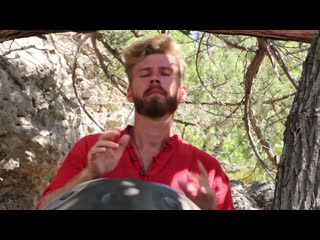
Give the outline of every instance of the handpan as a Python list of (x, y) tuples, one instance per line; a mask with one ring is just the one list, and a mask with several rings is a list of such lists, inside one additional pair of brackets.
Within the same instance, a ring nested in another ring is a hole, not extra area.
[(191, 200), (181, 193), (169, 186), (160, 183), (144, 181), (132, 178), (113, 179), (105, 178), (100, 178), (98, 179), (82, 183), (74, 187), (70, 190), (58, 196), (41, 209), (46, 210), (200, 210), (198, 206), (194, 204)]

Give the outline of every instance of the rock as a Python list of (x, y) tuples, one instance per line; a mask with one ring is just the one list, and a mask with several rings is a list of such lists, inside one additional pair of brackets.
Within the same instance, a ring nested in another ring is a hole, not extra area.
[(237, 180), (230, 180), (230, 183), (234, 205), (235, 209), (240, 210), (254, 210), (258, 209), (257, 203), (255, 201), (250, 195), (246, 192), (244, 184), (241, 181)]
[[(2, 209), (32, 209), (39, 198), (41, 193), (53, 176), (66, 153), (75, 141), (80, 138), (80, 117), (74, 107), (77, 103), (70, 104), (70, 100), (64, 101), (69, 97), (64, 93), (72, 90), (62, 91), (57, 88), (70, 77), (63, 70), (59, 72), (53, 71), (60, 62), (52, 62), (45, 49), (53, 48), (47, 42), (38, 38), (18, 39), (12, 43), (3, 43), (0, 48), (0, 127), (0, 150), (1, 156), (0, 175), (3, 180), (0, 183), (0, 204)], [(23, 45), (30, 46), (28, 51), (19, 51), (19, 57), (15, 58), (14, 50), (18, 49)], [(5, 54), (10, 44), (13, 53)], [(67, 119), (68, 125), (62, 123), (62, 119)], [(31, 47), (37, 44), (37, 48)]]
[(255, 200), (258, 206), (266, 210), (270, 210), (272, 206), (272, 202), (274, 197), (275, 186), (273, 182), (271, 181), (267, 181), (269, 182), (254, 182), (248, 185), (248, 191)]
[[(0, 209), (32, 209), (40, 198), (42, 192), (55, 175), (66, 154), (77, 140), (90, 133), (100, 132), (101, 130), (84, 112), (80, 106), (75, 94), (71, 75), (74, 58), (74, 52), (78, 43), (71, 38), (74, 33), (53, 34), (45, 40), (35, 37), (17, 39), (13, 41), (3, 42), (0, 46), (0, 180)], [(105, 94), (112, 89), (105, 81), (97, 78), (99, 68), (84, 54), (78, 54), (78, 67), (76, 71), (77, 87), (80, 95), (83, 90), (88, 89), (95, 95), (89, 99), (81, 99), (94, 119), (104, 128), (108, 121), (117, 119), (117, 126), (122, 126), (127, 123), (127, 118), (130, 112), (130, 108), (121, 108), (126, 100), (119, 92), (112, 93), (112, 100)], [(126, 117), (118, 118), (119, 114)], [(100, 108), (99, 113), (95, 110)], [(101, 108), (101, 104), (106, 107)]]
[(273, 181), (265, 182), (254, 182), (245, 186), (241, 181), (237, 180), (230, 180), (230, 184), (235, 208), (238, 210), (270, 210), (272, 206), (272, 203), (274, 195), (274, 191), (275, 187)]

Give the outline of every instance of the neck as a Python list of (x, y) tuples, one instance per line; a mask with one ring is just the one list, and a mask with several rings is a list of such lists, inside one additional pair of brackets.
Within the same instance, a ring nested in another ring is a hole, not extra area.
[(154, 149), (160, 151), (163, 145), (169, 137), (173, 135), (172, 127), (173, 121), (173, 115), (166, 115), (160, 118), (156, 119), (151, 119), (147, 117), (141, 115), (135, 112), (135, 121), (133, 129), (132, 134), (137, 145), (139, 149), (143, 149), (147, 148), (150, 149)]

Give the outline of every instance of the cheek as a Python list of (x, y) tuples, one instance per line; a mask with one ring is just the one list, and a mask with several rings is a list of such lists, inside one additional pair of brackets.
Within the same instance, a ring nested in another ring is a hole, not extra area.
[(145, 85), (140, 82), (138, 83), (136, 83), (132, 84), (131, 89), (131, 94), (134, 96), (138, 96), (142, 94), (143, 94), (146, 89)]
[(168, 92), (173, 93), (177, 93), (178, 91), (178, 87), (177, 83), (173, 82), (169, 83), (171, 84), (168, 83), (168, 86), (164, 87), (169, 90), (168, 91)]
[(147, 84), (149, 82), (147, 78), (142, 78), (144, 79), (135, 79), (135, 81), (133, 81), (132, 85), (134, 88), (135, 89), (139, 89), (144, 88)]

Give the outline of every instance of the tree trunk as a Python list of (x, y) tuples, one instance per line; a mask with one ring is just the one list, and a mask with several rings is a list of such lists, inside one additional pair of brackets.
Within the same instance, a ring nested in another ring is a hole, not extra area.
[(273, 205), (273, 209), (320, 209), (320, 152), (320, 59), (320, 34), (317, 35), (312, 43), (305, 61), (303, 67), (302, 75), (297, 93), (294, 100), (289, 116), (286, 123), (286, 129), (284, 133), (284, 146), (283, 151), (278, 168), (274, 200)]

